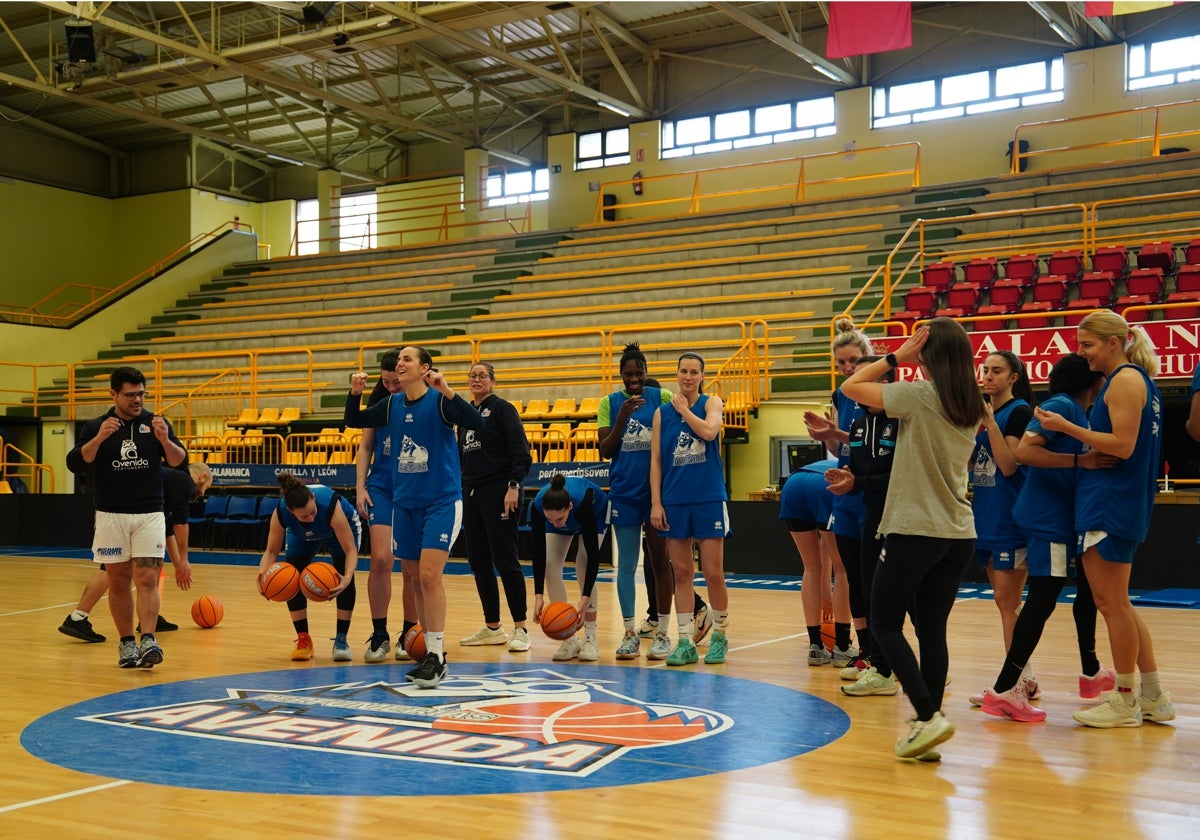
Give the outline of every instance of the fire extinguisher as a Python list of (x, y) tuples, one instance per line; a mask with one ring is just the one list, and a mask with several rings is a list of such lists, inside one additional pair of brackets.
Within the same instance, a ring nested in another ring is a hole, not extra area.
[(632, 185), (633, 193), (639, 196), (643, 194), (643, 180), (642, 171), (638, 170), (634, 174), (632, 181)]

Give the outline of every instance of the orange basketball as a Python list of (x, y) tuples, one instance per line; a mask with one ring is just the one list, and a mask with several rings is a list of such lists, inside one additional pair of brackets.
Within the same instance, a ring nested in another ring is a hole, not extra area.
[(220, 600), (210, 595), (204, 595), (197, 599), (191, 606), (191, 615), (195, 624), (201, 628), (213, 628), (222, 621), (224, 613), (224, 609)]
[(833, 621), (823, 621), (821, 627), (821, 636), (825, 647), (831, 651), (835, 649), (836, 639), (835, 626)]
[(259, 576), (258, 583), (260, 592), (271, 601), (287, 601), (298, 593), (300, 585), (300, 574), (292, 564), (284, 562), (277, 562), (270, 566)]
[(327, 562), (322, 561), (308, 564), (300, 573), (300, 589), (309, 600), (316, 601), (326, 601), (333, 597), (332, 593), (341, 580), (341, 576), (333, 565)]
[(543, 608), (541, 615), (541, 626), (544, 632), (550, 639), (563, 640), (570, 638), (578, 630), (579, 614), (575, 607), (565, 602), (553, 602)]
[(423, 629), (418, 623), (411, 627), (404, 636), (404, 648), (411, 658), (418, 661), (424, 657), (427, 652), (427, 648), (425, 636)]

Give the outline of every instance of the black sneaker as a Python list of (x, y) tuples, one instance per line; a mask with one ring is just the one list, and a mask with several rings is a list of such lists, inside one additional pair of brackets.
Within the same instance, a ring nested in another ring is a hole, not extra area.
[[(175, 631), (179, 629), (178, 625), (167, 620), (163, 616), (159, 615), (156, 622), (156, 628), (155, 632), (164, 632)], [(140, 633), (141, 629), (140, 622), (135, 626), (135, 632)]]
[(106, 641), (106, 637), (96, 632), (93, 628), (88, 618), (77, 620), (73, 619), (68, 615), (58, 629), (61, 633), (85, 642), (93, 643)]
[(436, 653), (429, 652), (423, 657), (412, 675), (412, 682), (417, 686), (423, 688), (432, 688), (437, 686), (447, 674), (447, 669), (444, 653), (440, 658)]

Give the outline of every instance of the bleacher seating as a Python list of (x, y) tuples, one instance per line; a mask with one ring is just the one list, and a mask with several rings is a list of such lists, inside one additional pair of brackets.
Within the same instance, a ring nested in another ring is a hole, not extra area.
[(1006, 260), (1004, 270), (1006, 279), (1022, 280), (1025, 286), (1031, 285), (1041, 275), (1041, 260), (1037, 254), (1018, 254), (1010, 257)]
[(1020, 327), (1028, 329), (1052, 326), (1055, 308), (1052, 303), (1041, 301), (1032, 301), (1022, 304), (1018, 310), (1020, 314), (1031, 313), (1042, 313), (1045, 317), (1038, 317), (1034, 315), (1020, 319)]
[(980, 286), (976, 283), (966, 281), (952, 285), (946, 293), (947, 307), (958, 310), (967, 315), (973, 314), (978, 307), (981, 295)]
[(1065, 306), (1069, 292), (1067, 279), (1061, 275), (1046, 275), (1041, 277), (1033, 284), (1032, 302), (1050, 303), (1052, 310), (1060, 310)]
[(951, 261), (941, 261), (928, 264), (921, 272), (922, 283), (924, 287), (944, 292), (957, 282), (957, 271), (955, 263)]
[(587, 420), (597, 417), (600, 400), (600, 397), (590, 396), (581, 399), (577, 408), (570, 416), (572, 419), (581, 420)]
[(1126, 296), (1145, 296), (1153, 303), (1160, 302), (1163, 295), (1165, 284), (1163, 269), (1156, 267), (1146, 267), (1131, 270), (1126, 280)]
[(1158, 268), (1165, 274), (1170, 274), (1174, 270), (1176, 261), (1175, 246), (1173, 242), (1165, 241), (1148, 242), (1140, 247), (1136, 260), (1139, 269), (1150, 268)]
[(1113, 303), (1116, 289), (1116, 279), (1112, 272), (1104, 271), (1100, 272), (1090, 272), (1083, 274), (1078, 283), (1079, 298), (1095, 301), (1098, 307), (1108, 307)]
[(548, 420), (556, 420), (569, 419), (577, 411), (576, 400), (572, 397), (556, 399), (550, 410), (542, 416)]
[(521, 414), (522, 420), (538, 420), (543, 419), (550, 413), (550, 405), (548, 400), (544, 399), (530, 399), (526, 404), (524, 410)]
[(1190, 241), (1184, 248), (1184, 263), (1188, 265), (1200, 265), (1200, 237)]
[(1118, 280), (1123, 279), (1129, 270), (1127, 248), (1121, 245), (1099, 247), (1095, 250), (1092, 257), (1092, 270), (1096, 272), (1111, 272)]
[(989, 305), (994, 306), (1004, 307), (1004, 311), (1009, 313), (1017, 311), (1023, 301), (1026, 283), (1023, 279), (1015, 278), (1005, 278), (996, 281), (991, 288), (989, 295)]
[(1082, 251), (1078, 250), (1060, 250), (1053, 253), (1046, 259), (1047, 273), (1051, 275), (1059, 275), (1065, 277), (1068, 283), (1074, 283), (1078, 282), (1083, 272), (1084, 265)]
[[(1200, 265), (1185, 264), (1180, 267), (1175, 279), (1175, 290), (1167, 295), (1166, 302), (1171, 303), (1200, 302)], [(1200, 306), (1192, 308), (1182, 308), (1172, 309), (1164, 313), (1166, 317), (1173, 319), (1188, 318), (1194, 318), (1200, 316)]]
[(998, 278), (998, 260), (994, 257), (982, 257), (972, 259), (964, 266), (963, 277), (963, 282), (974, 284), (981, 289), (988, 289)]

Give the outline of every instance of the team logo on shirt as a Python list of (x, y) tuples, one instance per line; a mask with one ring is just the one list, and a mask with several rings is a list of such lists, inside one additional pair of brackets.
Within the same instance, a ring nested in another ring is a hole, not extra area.
[(466, 429), (462, 446), (462, 452), (464, 453), (477, 451), (481, 449), (481, 443), (477, 437), (474, 429)]
[(391, 436), (390, 433), (384, 435), (382, 442), (382, 455), (385, 457), (390, 457), (392, 448), (391, 443)]
[(112, 461), (111, 466), (116, 471), (126, 471), (144, 469), (149, 467), (150, 463), (147, 459), (139, 457), (139, 453), (136, 444), (132, 438), (120, 440), (120, 459)]
[(674, 449), (672, 462), (674, 466), (679, 466), (702, 463), (706, 461), (707, 446), (705, 442), (686, 431), (680, 431)]
[(975, 463), (973, 469), (973, 479), (975, 487), (996, 487), (996, 463), (986, 448), (981, 446), (977, 451)]
[(339, 796), (368, 794), (361, 780), (399, 773), (422, 783), (388, 787), (393, 795), (509, 793), (621, 786), (652, 765), (655, 779), (666, 781), (746, 768), (784, 760), (833, 742), (850, 727), (847, 715), (831, 703), (790, 689), (698, 670), (686, 672), (608, 666), (550, 667), (533, 664), (452, 664), (449, 676), (435, 689), (419, 689), (403, 678), (407, 667), (354, 665), (253, 673), (147, 685), (62, 708), (33, 722), (21, 735), (23, 747), (41, 759), (97, 775), (202, 789)]
[(646, 451), (651, 448), (652, 438), (652, 429), (636, 419), (630, 418), (622, 437), (621, 446), (621, 452)]
[(428, 466), (429, 454), (427, 449), (419, 445), (405, 434), (402, 441), (397, 459), (398, 472), (405, 473), (419, 473), (428, 472)]

